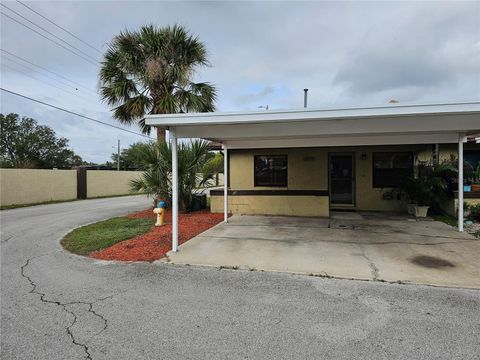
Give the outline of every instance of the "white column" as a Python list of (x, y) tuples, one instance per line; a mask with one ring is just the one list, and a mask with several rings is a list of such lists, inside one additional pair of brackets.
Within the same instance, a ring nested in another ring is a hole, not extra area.
[(172, 251), (177, 253), (178, 249), (178, 159), (177, 142), (177, 138), (175, 129), (170, 129), (171, 144), (172, 152)]
[(228, 149), (226, 144), (223, 144), (224, 156), (224, 222), (227, 223), (228, 221)]
[(463, 184), (464, 183), (463, 176), (463, 143), (464, 137), (460, 135), (458, 145), (458, 228), (459, 232), (464, 232), (464, 221), (463, 192), (464, 189)]

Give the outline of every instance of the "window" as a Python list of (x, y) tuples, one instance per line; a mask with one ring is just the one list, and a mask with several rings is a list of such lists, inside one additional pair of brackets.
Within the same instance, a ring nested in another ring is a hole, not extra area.
[(287, 155), (258, 155), (254, 157), (254, 186), (287, 186)]
[(386, 153), (373, 153), (373, 188), (395, 187), (399, 187), (406, 178), (413, 176), (413, 155), (410, 153), (392, 153), (390, 152)]

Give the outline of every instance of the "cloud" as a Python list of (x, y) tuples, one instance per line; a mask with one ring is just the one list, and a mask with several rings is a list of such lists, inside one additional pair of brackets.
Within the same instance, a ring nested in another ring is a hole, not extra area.
[[(272, 109), (303, 107), (303, 88), (309, 88), (309, 107), (375, 105), (388, 102), (392, 97), (404, 102), (442, 102), (480, 98), (480, 2), (297, 2), (133, 2), (33, 2), (28, 4), (101, 51), (105, 51), (107, 43), (122, 30), (135, 29), (144, 24), (152, 23), (161, 26), (177, 23), (185, 25), (207, 45), (211, 67), (200, 69), (194, 74), (197, 80), (211, 82), (217, 86), (219, 96), (217, 106), (218, 111), (257, 110), (259, 105), (268, 105)], [(2, 48), (65, 76), (89, 89), (74, 88), (49, 78), (45, 72), (16, 64), (2, 56), (1, 83), (3, 87), (115, 124), (109, 108), (97, 96), (98, 68), (7, 19), (2, 18), (1, 27)], [(14, 112), (35, 118), (41, 123), (49, 124), (62, 136), (69, 138), (71, 146), (87, 160), (101, 162), (108, 160), (119, 137), (124, 147), (143, 138), (89, 122), (3, 93), (1, 100), (2, 112)], [(8, 2), (9, 6), (98, 59), (101, 55), (14, 2)]]
[[(440, 90), (452, 89), (454, 93), (468, 87), (468, 83), (478, 83), (480, 71), (480, 19), (472, 14), (478, 13), (478, 3), (469, 3), (440, 10), (431, 8), (431, 6), (423, 6), (408, 16), (388, 19), (392, 22), (382, 31), (369, 32), (358, 46), (350, 50), (345, 60), (334, 78), (334, 83), (345, 86), (346, 94), (361, 95), (365, 96), (369, 94), (390, 93), (395, 89), (400, 93), (407, 91), (411, 93), (410, 99), (414, 99), (422, 92), (434, 93)], [(466, 77), (467, 86), (459, 84), (458, 79)], [(478, 87), (476, 92), (470, 95), (478, 97)]]

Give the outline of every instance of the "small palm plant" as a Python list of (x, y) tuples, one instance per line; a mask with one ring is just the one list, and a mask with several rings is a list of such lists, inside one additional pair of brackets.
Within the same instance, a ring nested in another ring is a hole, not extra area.
[[(179, 205), (180, 211), (185, 212), (189, 212), (193, 196), (195, 189), (200, 188), (213, 179), (218, 169), (209, 169), (206, 165), (214, 156), (209, 150), (209, 142), (202, 140), (194, 140), (186, 143), (182, 142), (178, 144), (178, 183)], [(146, 169), (140, 178), (132, 180), (130, 183), (131, 190), (137, 192), (144, 192), (155, 198), (155, 202), (161, 199), (170, 203), (171, 199), (172, 185), (171, 181), (172, 169), (171, 155), (172, 155), (170, 143), (166, 142), (156, 143), (152, 142), (143, 151), (143, 165)]]

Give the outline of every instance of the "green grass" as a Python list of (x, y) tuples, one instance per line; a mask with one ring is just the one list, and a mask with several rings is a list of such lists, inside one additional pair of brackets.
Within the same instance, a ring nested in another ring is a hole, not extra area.
[(22, 204), (10, 205), (6, 205), (0, 206), (0, 210), (6, 210), (20, 208), (34, 206), (52, 204), (61, 203), (77, 201), (77, 199), (72, 199), (68, 200), (59, 200), (49, 201), (37, 203)]
[(457, 219), (454, 217), (447, 215), (436, 215), (432, 218), (436, 221), (440, 221), (445, 223), (453, 227), (457, 227), (458, 226)]
[(154, 224), (154, 219), (131, 219), (127, 217), (117, 217), (110, 219), (81, 227), (74, 230), (65, 236), (61, 241), (62, 246), (67, 250), (73, 253), (81, 255), (87, 255), (91, 252), (107, 248), (117, 243), (147, 232)]
[(6, 205), (0, 206), (0, 210), (6, 210), (33, 206), (53, 204), (69, 202), (88, 200), (95, 199), (100, 199), (120, 197), (140, 195), (146, 195), (146, 193), (140, 192), (138, 193), (132, 193), (117, 195), (110, 195), (104, 196), (92, 197), (85, 199), (79, 199), (59, 200), (55, 200), (43, 202), (35, 203), (24, 204)]
[[(447, 215), (436, 215), (438, 216), (433, 216), (433, 218), (434, 220), (443, 222), (453, 227), (458, 227), (457, 219), (454, 217)], [(471, 232), (468, 232), (472, 235), (477, 238), (480, 238), (480, 231), (475, 231)]]

